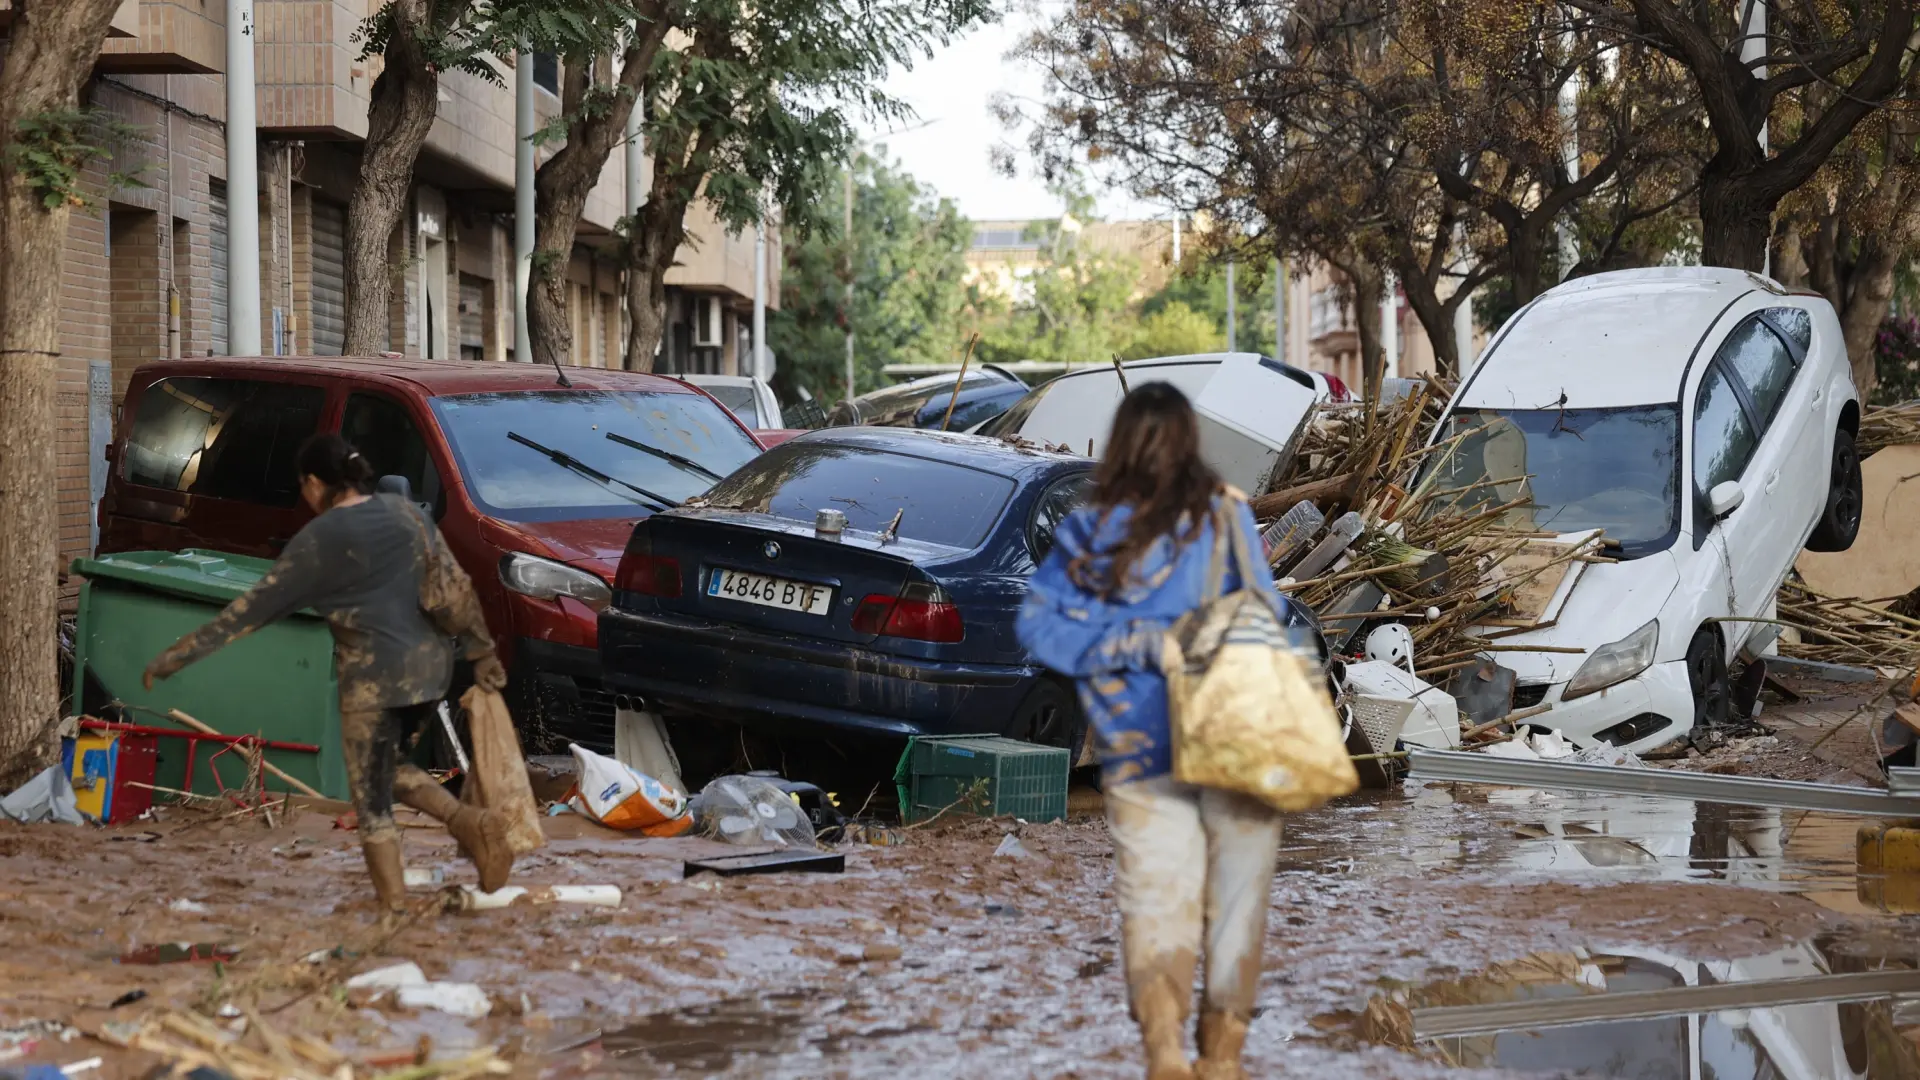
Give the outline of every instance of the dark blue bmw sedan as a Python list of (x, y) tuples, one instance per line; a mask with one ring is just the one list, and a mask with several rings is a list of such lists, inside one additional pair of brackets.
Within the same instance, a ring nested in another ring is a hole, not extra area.
[(1014, 624), (1032, 572), (1051, 546), (1053, 527), (1091, 492), (1092, 460), (1019, 448), (998, 439), (901, 428), (836, 428), (809, 433), (765, 452), (681, 508), (652, 516), (636, 525), (615, 578), (613, 604), (600, 615), (600, 645), (608, 687), (662, 712), (851, 729), (877, 735), (995, 733), (1080, 750), (1085, 727), (1071, 687), (1031, 662), (1015, 637)]

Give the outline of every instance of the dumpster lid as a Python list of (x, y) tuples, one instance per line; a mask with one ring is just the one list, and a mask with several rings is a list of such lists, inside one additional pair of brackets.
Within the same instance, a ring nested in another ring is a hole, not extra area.
[(71, 571), (91, 581), (109, 580), (196, 599), (210, 600), (224, 606), (253, 586), (272, 565), (271, 560), (201, 549), (186, 549), (182, 551), (134, 551), (72, 561)]

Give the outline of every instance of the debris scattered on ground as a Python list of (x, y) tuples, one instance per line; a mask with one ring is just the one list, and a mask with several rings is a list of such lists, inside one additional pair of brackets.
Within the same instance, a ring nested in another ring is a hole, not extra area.
[(993, 852), (993, 857), (1004, 857), (1020, 859), (1031, 858), (1031, 853), (1021, 842), (1018, 836), (1013, 833), (1007, 833)]
[(77, 807), (77, 796), (64, 767), (57, 764), (43, 770), (0, 801), (0, 817), (28, 824), (45, 822), (78, 825), (86, 823)]
[(523, 900), (530, 904), (560, 903), (619, 908), (622, 898), (621, 889), (612, 885), (559, 885), (526, 887), (509, 885), (491, 893), (484, 892), (471, 884), (447, 890), (449, 910), (478, 911), (505, 908)]
[[(683, 877), (690, 878), (702, 873), (711, 873), (722, 877), (790, 871), (841, 873), (845, 870), (845, 855), (838, 852), (796, 851), (776, 851), (766, 853), (719, 857), (685, 861), (683, 868)], [(703, 883), (692, 882), (696, 887)]]
[[(1920, 655), (1920, 619), (1888, 610), (1892, 599), (1868, 600), (1824, 596), (1791, 576), (1778, 592), (1778, 618), (1799, 631), (1791, 639), (1780, 642), (1780, 652), (1789, 658), (1863, 667), (1870, 670), (1883, 666), (1913, 668)], [(1847, 673), (1830, 672), (1827, 677), (1847, 677)]]
[(762, 776), (731, 775), (714, 778), (688, 804), (688, 810), (700, 835), (734, 844), (809, 849), (816, 847), (815, 827), (793, 798), (777, 784)]
[(372, 990), (376, 1000), (391, 990), (398, 1005), (409, 1008), (428, 1008), (463, 1018), (476, 1019), (487, 1016), (492, 1008), (491, 1001), (478, 985), (472, 983), (428, 980), (420, 967), (412, 962), (404, 962), (364, 973), (347, 980), (344, 986), (349, 990)]
[(71, 1042), (82, 1034), (78, 1030), (61, 1022), (43, 1019), (30, 1019), (25, 1021), (0, 1029), (0, 1061), (5, 1061), (31, 1053), (42, 1044), (50, 1040), (65, 1043)]
[(134, 949), (118, 957), (118, 963), (133, 965), (157, 965), (179, 963), (223, 962), (234, 960), (241, 953), (238, 946), (222, 943), (186, 943), (182, 942), (151, 945)]
[(685, 795), (615, 760), (573, 744), (569, 747), (578, 765), (578, 780), (567, 801), (574, 810), (614, 829), (638, 831), (645, 835), (661, 837), (681, 835), (695, 826)]

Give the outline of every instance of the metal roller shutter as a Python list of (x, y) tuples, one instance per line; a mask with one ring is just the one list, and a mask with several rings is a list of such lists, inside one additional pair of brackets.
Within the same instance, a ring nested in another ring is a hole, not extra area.
[(345, 330), (344, 283), (345, 208), (315, 198), (313, 205), (312, 238), (312, 323), (314, 352), (319, 355), (339, 355), (343, 351)]
[(228, 205), (226, 184), (216, 181), (211, 184), (210, 196), (211, 272), (211, 317), (210, 321), (211, 335), (210, 350), (213, 355), (229, 355)]

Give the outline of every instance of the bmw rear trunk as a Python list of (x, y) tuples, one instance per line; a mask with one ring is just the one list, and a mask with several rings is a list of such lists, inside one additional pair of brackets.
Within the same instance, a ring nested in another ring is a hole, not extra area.
[[(669, 712), (696, 713), (737, 721), (795, 720), (888, 735), (972, 731), (1010, 718), (1038, 671), (1028, 664), (1009, 664), (990, 633), (967, 625), (966, 609), (943, 587), (985, 541), (1015, 492), (1012, 480), (985, 471), (911, 455), (855, 450), (819, 439), (781, 445), (719, 484), (703, 503), (652, 517), (636, 528), (616, 577), (614, 603), (600, 618), (603, 668), (616, 691)], [(822, 510), (848, 520), (839, 535), (815, 528)]]

